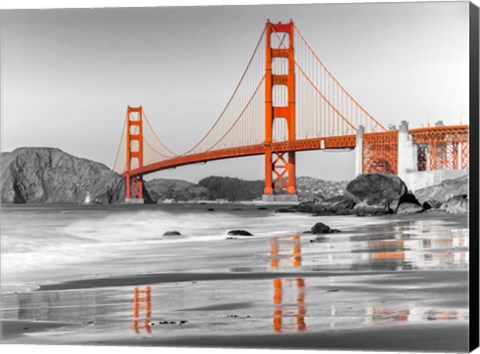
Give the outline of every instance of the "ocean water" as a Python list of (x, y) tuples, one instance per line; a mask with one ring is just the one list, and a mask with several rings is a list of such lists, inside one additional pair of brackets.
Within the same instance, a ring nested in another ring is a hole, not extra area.
[[(274, 213), (275, 207), (260, 211), (254, 206), (236, 205), (181, 205), (123, 206), (88, 206), (54, 205), (30, 206), (15, 205), (2, 207), (1, 220), (2, 291), (23, 290), (58, 281), (128, 274), (171, 271), (225, 270), (225, 264), (245, 269), (256, 270), (268, 269), (268, 263), (261, 257), (270, 255), (272, 240), (279, 239), (280, 254), (287, 248), (293, 249), (292, 236), (302, 236), (302, 270), (311, 271), (325, 270), (330, 271), (417, 269), (456, 270), (468, 270), (468, 230), (465, 218), (438, 217), (425, 219), (420, 217), (399, 218), (383, 217), (360, 218), (351, 216), (319, 217), (297, 213)], [(254, 234), (256, 240), (264, 240), (256, 251), (260, 256), (249, 259), (230, 256), (235, 249), (241, 250), (241, 246), (233, 240), (226, 244), (227, 231), (235, 229), (246, 229)], [(314, 236), (301, 234), (318, 221), (342, 230), (340, 234), (325, 235), (321, 241), (312, 243)], [(177, 230), (183, 234), (179, 237), (161, 236), (167, 230)], [(173, 265), (180, 258), (186, 259), (182, 264)], [(212, 259), (225, 253), (225, 259)], [(208, 249), (208, 245), (215, 245), (214, 249)]]

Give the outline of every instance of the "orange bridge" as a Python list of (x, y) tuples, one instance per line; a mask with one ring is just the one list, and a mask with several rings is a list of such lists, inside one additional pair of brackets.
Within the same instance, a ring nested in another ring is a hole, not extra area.
[(431, 171), (443, 169), (468, 169), (469, 153), (469, 140), (468, 125), (448, 126), (441, 125), (409, 130), (405, 121), (397, 129), (387, 129), (353, 98), (327, 68), (292, 21), (288, 23), (273, 23), (268, 20), (251, 57), (231, 97), (213, 125), (194, 146), (182, 154), (178, 154), (169, 149), (155, 133), (142, 107), (128, 107), (125, 122), (125, 128), (117, 154), (114, 168), (126, 178), (126, 200), (132, 202), (143, 202), (143, 176), (149, 173), (185, 165), (223, 159), (257, 155), (265, 155), (265, 177), (264, 200), (296, 199), (295, 154), (300, 151), (328, 149), (355, 149), (357, 154), (356, 163), (356, 173), (379, 172), (401, 175), (407, 171)]

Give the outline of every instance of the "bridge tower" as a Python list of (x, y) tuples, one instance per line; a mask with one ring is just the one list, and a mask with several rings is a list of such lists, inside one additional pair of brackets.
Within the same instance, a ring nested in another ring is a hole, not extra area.
[[(265, 184), (263, 200), (268, 201), (280, 200), (287, 201), (297, 201), (295, 170), (295, 151), (273, 153), (272, 149), (274, 120), (279, 119), (285, 119), (288, 133), (287, 141), (292, 142), (296, 140), (295, 119), (295, 70), (294, 47), (294, 24), (292, 20), (286, 24), (279, 23), (273, 24), (268, 20), (266, 26), (265, 106)], [(276, 85), (286, 86), (288, 98), (286, 106), (273, 105), (273, 92)], [(272, 71), (272, 62), (278, 58), (282, 58), (288, 62), (288, 68), (287, 73), (276, 73)], [(275, 191), (286, 190), (286, 195), (275, 195)], [(272, 39), (280, 43), (277, 48), (272, 47)], [(283, 39), (287, 43), (282, 43)]]
[(127, 111), (127, 117), (126, 150), (126, 171), (125, 175), (126, 179), (126, 195), (125, 202), (128, 203), (143, 204), (143, 180), (142, 176), (130, 176), (130, 171), (134, 168), (139, 168), (143, 166), (143, 110), (142, 106), (136, 107), (132, 107), (128, 106)]

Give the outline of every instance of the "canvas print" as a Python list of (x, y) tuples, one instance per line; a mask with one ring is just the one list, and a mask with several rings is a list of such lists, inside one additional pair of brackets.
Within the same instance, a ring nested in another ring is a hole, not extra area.
[(478, 148), (478, 97), (472, 99), (472, 51), (478, 54), (471, 28), (478, 25), (478, 8), (468, 2), (218, 6), (25, 10), (1, 10), (1, 339), (9, 344), (48, 344), (274, 348), (337, 350), (466, 352), (479, 342), (468, 330), (478, 325), (478, 299), (468, 297), (478, 273), (478, 228), (468, 221), (478, 198), (469, 182), (479, 180), (471, 157)]

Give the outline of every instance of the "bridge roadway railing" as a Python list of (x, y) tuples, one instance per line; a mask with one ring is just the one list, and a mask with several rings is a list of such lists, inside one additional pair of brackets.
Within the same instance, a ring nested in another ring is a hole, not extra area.
[(264, 154), (266, 149), (270, 149), (274, 152), (299, 151), (303, 151), (325, 149), (351, 149), (355, 148), (356, 135), (345, 135), (347, 136), (326, 137), (302, 139), (291, 142), (274, 142), (270, 144), (259, 144), (215, 150), (185, 155), (181, 155), (154, 163), (148, 164), (138, 168), (130, 170), (128, 174), (132, 177), (137, 176), (186, 165), (230, 158), (260, 155)]

